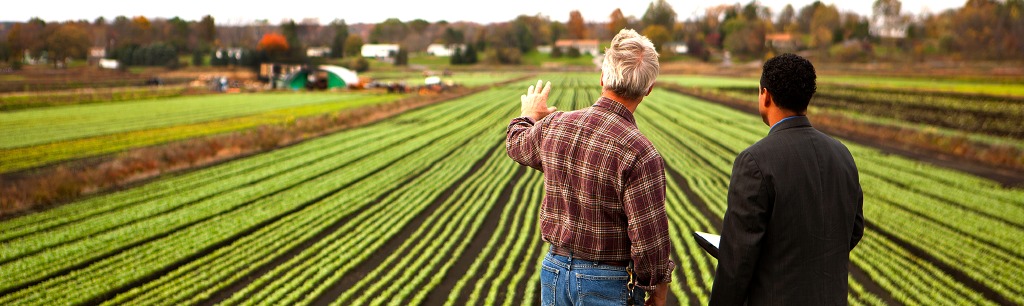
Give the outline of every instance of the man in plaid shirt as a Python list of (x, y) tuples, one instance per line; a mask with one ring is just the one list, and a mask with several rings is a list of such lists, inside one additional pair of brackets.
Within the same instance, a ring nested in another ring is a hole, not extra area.
[(551, 247), (541, 266), (541, 292), (543, 305), (622, 305), (642, 302), (646, 290), (648, 305), (664, 305), (674, 264), (670, 259), (670, 245), (665, 205), (665, 179), (663, 159), (653, 145), (637, 128), (633, 114), (639, 104), (651, 91), (659, 70), (658, 56), (650, 40), (627, 28), (616, 35), (606, 53), (602, 69), (602, 97), (592, 106), (578, 111), (560, 112), (546, 104), (551, 84), (531, 86), (522, 99), (522, 114), (509, 123), (506, 139), (507, 153), (515, 162), (543, 171), (545, 194), (540, 211), (540, 227), (542, 238)]

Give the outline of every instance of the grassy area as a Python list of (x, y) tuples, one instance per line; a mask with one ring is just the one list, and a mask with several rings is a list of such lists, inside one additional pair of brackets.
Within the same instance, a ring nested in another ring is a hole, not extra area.
[[(466, 72), (454, 71), (451, 76), (441, 78), (444, 80), (451, 80), (457, 84), (469, 87), (488, 85), (520, 77), (526, 73), (489, 72)], [(410, 86), (415, 86), (424, 85), (425, 78), (421, 72), (395, 71), (370, 71), (365, 74), (377, 80), (386, 81), (404, 82)]]
[(563, 55), (561, 58), (553, 58), (548, 54), (544, 54), (534, 51), (532, 51), (522, 55), (522, 65), (541, 66), (546, 63), (549, 65), (572, 66), (580, 66), (593, 67), (593, 56), (585, 54), (575, 58), (571, 58)]
[(436, 69), (442, 68), (443, 67), (450, 66), (450, 57), (445, 57), (433, 56), (425, 54), (417, 54), (409, 56), (409, 65), (421, 65)]
[(0, 81), (6, 81), (4, 82), (15, 81), (23, 81), (27, 78), (21, 75), (0, 75)]
[[(692, 75), (661, 75), (657, 80), (661, 82), (668, 82), (678, 84), (683, 86), (715, 88), (728, 87), (734, 87), (747, 86), (754, 87), (758, 86), (759, 80), (755, 78), (746, 78), (726, 77), (714, 76)], [(755, 92), (751, 94), (757, 94)]]

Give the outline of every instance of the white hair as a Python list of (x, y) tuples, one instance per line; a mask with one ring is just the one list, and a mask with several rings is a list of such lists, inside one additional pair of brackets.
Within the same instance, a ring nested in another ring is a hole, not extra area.
[(611, 40), (611, 45), (606, 51), (602, 67), (604, 88), (611, 91), (624, 98), (638, 100), (646, 95), (658, 76), (660, 67), (656, 50), (652, 42), (646, 37), (639, 34), (632, 29), (623, 29)]

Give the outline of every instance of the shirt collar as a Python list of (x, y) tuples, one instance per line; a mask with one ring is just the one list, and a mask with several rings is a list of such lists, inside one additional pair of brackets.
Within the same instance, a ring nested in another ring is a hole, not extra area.
[(595, 106), (609, 111), (622, 117), (635, 126), (636, 124), (633, 113), (628, 110), (625, 106), (620, 103), (606, 97), (602, 97), (593, 105)]
[[(776, 131), (776, 127), (779, 127), (780, 130), (786, 128), (790, 126), (796, 126), (805, 125), (810, 126), (810, 123), (806, 116), (797, 115), (791, 116), (784, 118), (776, 123), (770, 127), (769, 133)], [(788, 121), (791, 119), (798, 119), (791, 121), (792, 124), (780, 125), (784, 122)]]

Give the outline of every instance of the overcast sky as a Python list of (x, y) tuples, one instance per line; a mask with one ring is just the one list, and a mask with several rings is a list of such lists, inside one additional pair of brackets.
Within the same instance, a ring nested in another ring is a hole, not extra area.
[[(651, 1), (597, 0), (525, 0), (503, 1), (475, 0), (413, 0), (409, 1), (377, 0), (353, 1), (349, 0), (249, 1), (205, 0), (180, 0), (134, 1), (112, 0), (50, 0), (37, 2), (37, 6), (25, 1), (18, 5), (5, 5), (0, 15), (0, 21), (26, 21), (33, 17), (39, 17), (46, 21), (93, 20), (100, 16), (110, 20), (117, 16), (145, 16), (149, 18), (178, 16), (186, 20), (198, 20), (205, 15), (212, 15), (218, 24), (235, 24), (264, 19), (276, 24), (285, 19), (317, 18), (325, 24), (335, 19), (344, 19), (348, 23), (377, 23), (392, 17), (405, 21), (422, 19), (432, 22), (443, 20), (450, 21), (470, 21), (482, 23), (509, 21), (522, 14), (531, 15), (542, 14), (556, 21), (567, 21), (571, 10), (580, 10), (586, 21), (606, 21), (615, 8), (620, 8), (626, 16), (641, 17)], [(746, 3), (750, 1), (692, 0), (667, 0), (675, 10), (680, 20), (703, 14), (704, 8), (721, 4)], [(924, 11), (936, 13), (949, 8), (961, 7), (967, 0), (902, 0), (904, 13), (918, 14)], [(852, 11), (870, 17), (873, 0), (836, 1), (823, 0), (827, 4), (836, 3), (840, 11)], [(789, 2), (798, 10), (814, 0), (760, 0), (762, 4), (771, 7), (775, 14)]]

